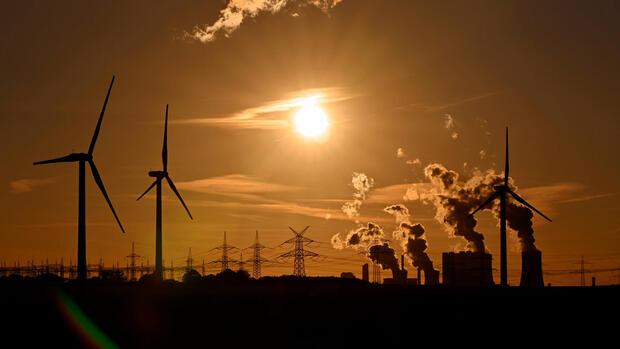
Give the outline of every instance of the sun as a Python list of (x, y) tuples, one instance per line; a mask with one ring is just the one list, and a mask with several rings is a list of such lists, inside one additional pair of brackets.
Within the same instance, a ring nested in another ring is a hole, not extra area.
[(315, 105), (305, 105), (298, 110), (294, 118), (294, 122), (297, 132), (308, 138), (317, 138), (324, 134), (327, 131), (329, 124), (328, 118), (326, 114), (322, 109)]

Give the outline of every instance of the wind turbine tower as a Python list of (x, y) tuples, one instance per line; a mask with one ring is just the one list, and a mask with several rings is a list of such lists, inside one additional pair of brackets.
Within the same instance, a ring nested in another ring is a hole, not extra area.
[(163, 267), (162, 244), (162, 180), (165, 179), (172, 190), (176, 195), (192, 220), (194, 219), (169, 175), (167, 169), (168, 156), (167, 145), (167, 133), (168, 111), (168, 105), (166, 105), (165, 118), (165, 124), (163, 144), (162, 155), (163, 171), (150, 171), (148, 176), (156, 178), (152, 185), (136, 200), (139, 200), (154, 187), (156, 186), (156, 253), (155, 276), (160, 279), (163, 279)]
[(79, 170), (78, 174), (79, 182), (78, 189), (79, 193), (78, 198), (78, 255), (77, 276), (79, 280), (85, 280), (87, 276), (86, 243), (86, 206), (85, 199), (86, 195), (85, 180), (85, 171), (86, 163), (88, 163), (94, 179), (102, 194), (106, 200), (122, 232), (125, 232), (113, 207), (102, 180), (93, 159), (93, 151), (100, 131), (101, 125), (115, 77), (113, 76), (108, 90), (105, 99), (95, 130), (87, 153), (73, 153), (63, 157), (44, 161), (34, 162), (34, 165), (68, 162), (78, 162), (79, 166)]
[(500, 282), (501, 286), (508, 286), (507, 277), (507, 254), (506, 231), (506, 206), (507, 194), (509, 194), (517, 201), (535, 212), (551, 222), (551, 220), (538, 210), (510, 189), (508, 184), (509, 174), (508, 131), (506, 127), (506, 154), (505, 161), (504, 184), (494, 187), (495, 192), (490, 198), (469, 215), (473, 215), (498, 198), (500, 199), (500, 244), (501, 262), (500, 274), (501, 280)]

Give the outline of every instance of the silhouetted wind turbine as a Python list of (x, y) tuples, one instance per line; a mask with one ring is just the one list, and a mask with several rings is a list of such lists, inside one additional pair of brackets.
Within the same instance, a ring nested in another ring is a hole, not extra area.
[(469, 215), (473, 215), (482, 209), (494, 200), (499, 197), (500, 201), (500, 238), (501, 268), (500, 272), (501, 284), (503, 286), (507, 286), (507, 267), (506, 234), (506, 193), (510, 194), (515, 200), (529, 208), (551, 222), (551, 220), (538, 210), (531, 205), (518, 195), (511, 190), (508, 185), (509, 171), (508, 134), (508, 128), (506, 128), (506, 154), (505, 163), (504, 184), (499, 186), (494, 186), (495, 193), (490, 198)]
[(115, 77), (113, 75), (94, 133), (89, 148), (88, 153), (73, 153), (67, 156), (59, 158), (44, 161), (34, 162), (34, 165), (65, 162), (79, 162), (79, 195), (78, 204), (79, 208), (78, 213), (78, 279), (83, 280), (87, 278), (86, 246), (85, 237), (86, 239), (85, 208), (85, 165), (87, 161), (90, 166), (91, 170), (94, 179), (106, 200), (119, 226), (123, 233), (125, 232), (108, 196), (101, 178), (93, 160), (93, 152), (100, 129), (103, 117), (114, 81)]
[(167, 170), (167, 132), (168, 110), (168, 105), (166, 105), (165, 122), (164, 136), (162, 153), (163, 171), (150, 171), (148, 175), (155, 178), (155, 180), (152, 184), (137, 200), (139, 200), (155, 186), (157, 187), (156, 190), (156, 255), (155, 276), (162, 280), (163, 277), (162, 246), (162, 204), (161, 187), (162, 179), (166, 179), (170, 187), (179, 199), (191, 219), (193, 220), (192, 216), (173, 182), (169, 176)]

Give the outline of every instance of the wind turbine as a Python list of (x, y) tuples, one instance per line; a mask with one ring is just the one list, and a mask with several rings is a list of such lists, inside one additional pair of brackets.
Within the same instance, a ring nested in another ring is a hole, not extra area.
[(177, 189), (167, 172), (167, 132), (168, 110), (168, 105), (166, 105), (165, 122), (164, 136), (162, 153), (163, 171), (151, 171), (148, 173), (150, 177), (154, 177), (155, 180), (152, 184), (137, 200), (139, 200), (155, 186), (156, 186), (156, 255), (155, 276), (160, 279), (163, 279), (162, 245), (162, 207), (161, 184), (164, 177), (172, 190), (176, 195), (192, 220), (193, 218)]
[(78, 279), (83, 280), (87, 279), (86, 244), (86, 227), (85, 220), (86, 216), (85, 211), (85, 164), (88, 162), (94, 179), (107, 202), (122, 232), (125, 232), (108, 196), (101, 178), (93, 159), (93, 152), (100, 129), (103, 117), (114, 81), (115, 77), (113, 75), (94, 133), (87, 153), (73, 153), (63, 157), (44, 161), (34, 162), (34, 165), (65, 162), (79, 162), (79, 178), (78, 219)]
[(551, 220), (538, 210), (531, 205), (518, 195), (511, 190), (508, 185), (509, 171), (508, 140), (508, 128), (506, 128), (506, 156), (505, 161), (504, 184), (494, 187), (495, 193), (486, 201), (483, 204), (470, 214), (472, 216), (494, 200), (499, 197), (500, 201), (500, 235), (501, 271), (500, 269), (501, 286), (507, 286), (507, 267), (506, 234), (506, 194), (510, 194), (515, 200), (529, 208), (551, 222)]

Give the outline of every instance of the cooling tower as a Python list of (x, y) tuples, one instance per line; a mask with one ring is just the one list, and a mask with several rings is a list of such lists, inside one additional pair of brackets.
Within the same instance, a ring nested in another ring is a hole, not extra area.
[(532, 251), (522, 251), (522, 271), (521, 275), (520, 286), (525, 287), (543, 287), (544, 285), (542, 271), (542, 261), (541, 252), (537, 250)]

